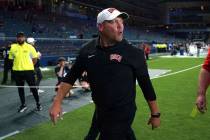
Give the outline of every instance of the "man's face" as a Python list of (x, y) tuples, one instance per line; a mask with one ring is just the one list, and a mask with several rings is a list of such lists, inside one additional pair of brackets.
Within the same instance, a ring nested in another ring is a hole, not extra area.
[(121, 17), (118, 17), (110, 21), (106, 21), (99, 25), (99, 31), (100, 31), (102, 36), (106, 37), (106, 38), (111, 40), (112, 41), (118, 41), (118, 42), (122, 40), (123, 38), (124, 25), (123, 20)]
[(18, 38), (17, 36), (17, 41), (19, 44), (23, 44), (25, 41), (25, 36), (19, 36)]
[(65, 61), (60, 61), (59, 64), (61, 66), (65, 66)]
[(31, 42), (30, 44), (35, 47), (35, 42)]

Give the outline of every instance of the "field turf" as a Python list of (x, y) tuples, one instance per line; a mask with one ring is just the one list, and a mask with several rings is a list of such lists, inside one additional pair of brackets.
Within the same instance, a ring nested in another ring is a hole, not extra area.
[[(197, 88), (198, 76), (201, 67), (197, 67), (188, 71), (160, 78), (154, 79), (152, 81), (154, 87), (157, 95), (158, 101), (159, 106), (161, 111), (161, 127), (158, 129), (152, 130), (150, 126), (147, 125), (150, 113), (147, 105), (142, 95), (140, 88), (137, 85), (137, 96), (136, 101), (138, 108), (133, 126), (137, 139), (138, 140), (210, 140), (210, 114), (209, 110), (206, 114), (199, 114), (193, 118), (189, 116), (194, 106)], [(59, 121), (54, 127), (50, 121), (36, 126), (32, 128), (26, 130), (14, 136), (7, 138), (9, 140), (67, 140), (82, 140), (86, 134), (89, 128), (94, 108), (94, 104), (90, 104), (73, 111), (64, 115), (64, 120)], [(203, 59), (193, 58), (157, 58), (148, 61), (148, 67), (154, 69), (164, 69), (171, 70), (171, 72), (175, 72), (189, 68), (203, 63)], [(210, 99), (208, 98), (208, 102)], [(210, 107), (208, 104), (208, 108)]]

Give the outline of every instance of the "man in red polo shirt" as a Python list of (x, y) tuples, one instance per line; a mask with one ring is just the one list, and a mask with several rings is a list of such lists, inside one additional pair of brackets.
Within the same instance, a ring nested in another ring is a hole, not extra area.
[(146, 59), (147, 60), (149, 60), (150, 48), (150, 47), (148, 44), (144, 44), (144, 51)]
[[(206, 92), (208, 87), (210, 83), (210, 49), (208, 50), (208, 54), (201, 69), (199, 76), (198, 89), (198, 93), (196, 101), (196, 104), (199, 111), (203, 113), (207, 110), (206, 103)], [(209, 46), (210, 47), (210, 43)]]

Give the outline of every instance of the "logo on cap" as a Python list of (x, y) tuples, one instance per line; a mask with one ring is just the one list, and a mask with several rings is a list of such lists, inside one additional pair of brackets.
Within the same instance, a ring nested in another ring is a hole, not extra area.
[(112, 12), (117, 9), (114, 8), (110, 8), (107, 10), (111, 13), (114, 13)]

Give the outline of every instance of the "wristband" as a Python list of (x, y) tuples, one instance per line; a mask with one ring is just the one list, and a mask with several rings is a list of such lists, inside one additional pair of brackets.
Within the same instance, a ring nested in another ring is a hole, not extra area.
[(151, 114), (151, 117), (154, 118), (159, 118), (161, 114), (159, 112), (157, 113)]

